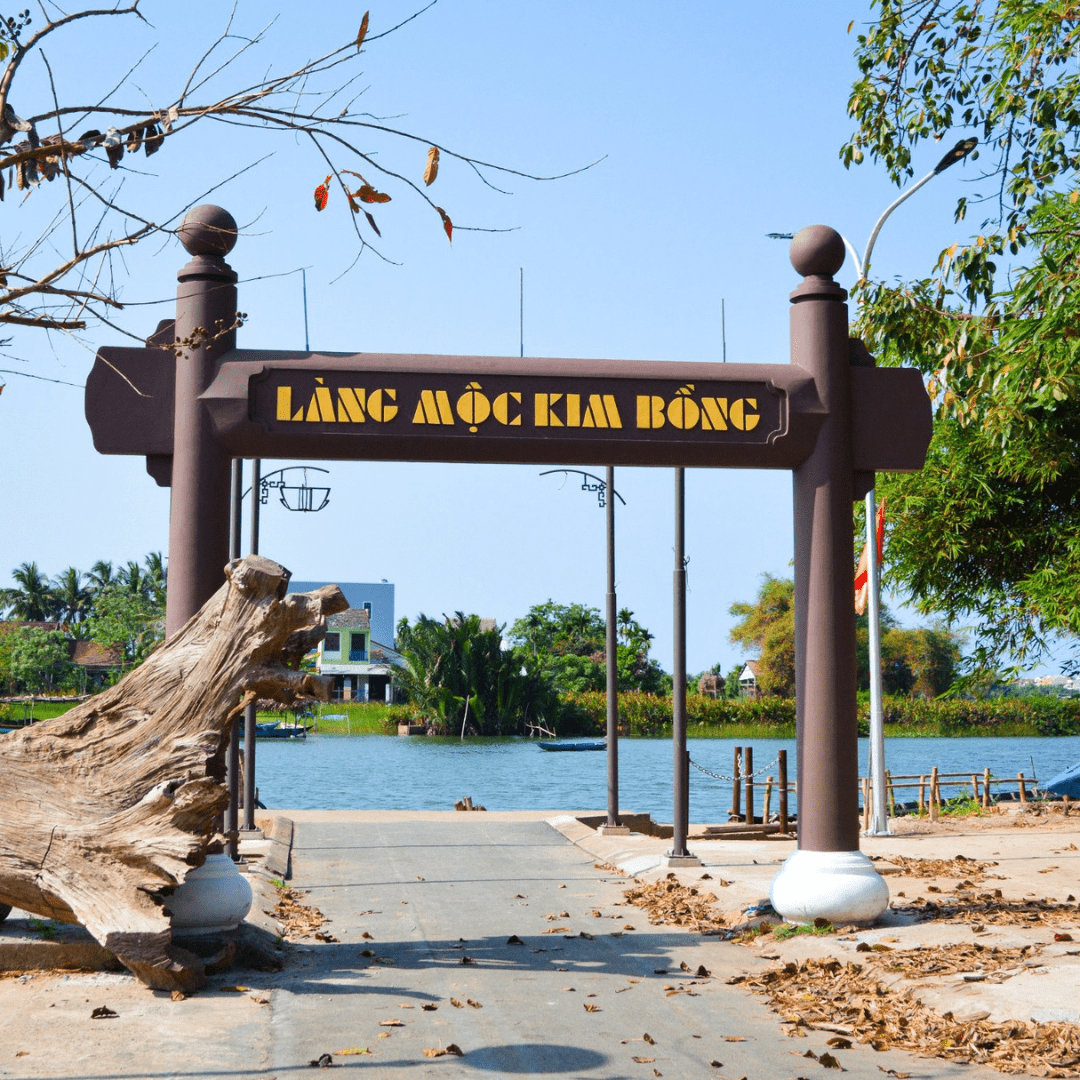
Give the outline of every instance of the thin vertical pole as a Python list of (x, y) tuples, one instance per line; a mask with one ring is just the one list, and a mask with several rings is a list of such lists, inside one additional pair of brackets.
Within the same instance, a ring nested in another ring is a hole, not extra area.
[(747, 746), (744, 751), (745, 777), (744, 787), (745, 791), (745, 824), (754, 825), (754, 801), (753, 778), (753, 751), (752, 746)]
[(302, 269), (302, 281), (303, 301), (305, 340), (305, 351), (310, 351), (309, 336), (308, 313), (306, 282), (306, 269)]
[(520, 353), (522, 359), (524, 355), (523, 340), (523, 267), (519, 269), (519, 331)]
[(788, 816), (788, 787), (787, 754), (786, 749), (780, 749), (778, 753), (778, 785), (780, 830), (780, 834), (787, 834)]
[(684, 548), (684, 518), (685, 472), (684, 468), (675, 468), (675, 563), (673, 577), (674, 637), (673, 668), (673, 791), (674, 795), (672, 856), (679, 857), (687, 856), (688, 816), (688, 783), (686, 713), (686, 578)]
[[(224, 823), (224, 831), (227, 837), (227, 853), (235, 862), (239, 858), (237, 837), (239, 794), (239, 724), (234, 722), (231, 727), (226, 760), (227, 787), (229, 800)], [(242, 459), (233, 458), (231, 464), (230, 535), (230, 561), (240, 558), (241, 530), (241, 513), (243, 473)]]
[(885, 759), (880, 614), (880, 577), (877, 548), (875, 491), (872, 487), (865, 498), (868, 575), (869, 656), (870, 678), (870, 754), (873, 800), (872, 813), (868, 835), (889, 835), (887, 804), (884, 779)]
[(726, 363), (726, 327), (725, 302), (722, 297), (721, 302), (722, 341), (722, 362)]
[(617, 645), (616, 630), (617, 607), (615, 585), (615, 521), (614, 514), (615, 502), (614, 467), (606, 466), (606, 525), (607, 557), (606, 630), (606, 717), (608, 786), (607, 826), (619, 827), (618, 751)]
[[(244, 708), (244, 770), (243, 831), (248, 832), (255, 831), (254, 811), (255, 807), (256, 731), (257, 718), (256, 705), (253, 701)], [(253, 459), (252, 464), (250, 533), (250, 549), (252, 554), (258, 554), (259, 546), (259, 523), (260, 513), (261, 459)], [(306, 301), (305, 303), (305, 330), (306, 328)]]
[(736, 819), (741, 815), (741, 782), (740, 778), (741, 772), (742, 746), (735, 746), (733, 755), (732, 792), (732, 817)]

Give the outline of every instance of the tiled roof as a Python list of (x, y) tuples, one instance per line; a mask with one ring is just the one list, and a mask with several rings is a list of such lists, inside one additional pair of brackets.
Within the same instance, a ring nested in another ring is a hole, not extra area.
[(328, 618), (327, 625), (329, 630), (346, 629), (360, 629), (365, 630), (370, 629), (370, 613), (365, 609), (350, 608)]
[(110, 667), (117, 666), (121, 663), (120, 651), (118, 647), (105, 648), (93, 641), (81, 640), (72, 641), (71, 660), (76, 664), (86, 667)]

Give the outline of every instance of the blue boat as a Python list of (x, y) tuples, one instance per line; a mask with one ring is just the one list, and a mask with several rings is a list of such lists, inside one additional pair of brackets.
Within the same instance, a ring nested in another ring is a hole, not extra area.
[(1041, 790), (1061, 795), (1080, 799), (1080, 763), (1059, 774), (1046, 783), (1040, 785)]
[(606, 742), (597, 742), (593, 741), (587, 742), (580, 741), (572, 742), (555, 742), (541, 741), (536, 744), (543, 750), (551, 752), (560, 751), (600, 751), (606, 749)]
[(291, 725), (283, 726), (280, 721), (256, 723), (256, 738), (263, 739), (304, 739), (310, 727), (301, 725)]

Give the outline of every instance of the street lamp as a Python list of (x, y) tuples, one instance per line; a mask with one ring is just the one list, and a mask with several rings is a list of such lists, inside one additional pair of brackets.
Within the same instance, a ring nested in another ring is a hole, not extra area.
[[(880, 571), (877, 552), (875, 491), (872, 486), (865, 496), (866, 539), (868, 566), (869, 655), (870, 677), (870, 769), (872, 781), (873, 802), (867, 835), (877, 836), (889, 834), (884, 765), (883, 693), (881, 668), (880, 595)], [(958, 141), (929, 172), (902, 192), (882, 213), (873, 227), (861, 260), (850, 241), (842, 236), (844, 243), (854, 262), (859, 282), (867, 280), (871, 256), (879, 233), (885, 221), (899, 206), (933, 178), (972, 153), (978, 144), (977, 138), (971, 137)], [(775, 239), (791, 239), (792, 233), (768, 233), (767, 237)]]
[(581, 470), (573, 469), (547, 470), (539, 475), (579, 473), (583, 478), (582, 490), (595, 491), (600, 505), (606, 512), (607, 556), (606, 629), (606, 722), (607, 744), (607, 821), (599, 830), (604, 835), (625, 835), (630, 830), (619, 821), (618, 756), (617, 642), (616, 633), (617, 607), (615, 585), (615, 549), (614, 504), (617, 497), (625, 506), (625, 502), (614, 488), (614, 466), (607, 466), (605, 480)]
[[(261, 476), (261, 459), (252, 459), (250, 537), (250, 552), (258, 555), (260, 507), (268, 502), (270, 489), (277, 490), (282, 504), (292, 512), (319, 512), (329, 503), (330, 487), (307, 484), (309, 470), (326, 474), (328, 470), (313, 466), (289, 466)], [(254, 701), (245, 707), (244, 724), (244, 820), (240, 832), (257, 833), (254, 820), (255, 786), (255, 770), (256, 706)], [(229, 837), (228, 852), (234, 860), (238, 857), (239, 725), (234, 725), (227, 754), (227, 783), (229, 795), (225, 833)], [(241, 539), (241, 505), (245, 492), (242, 485), (243, 460), (235, 457), (232, 461), (231, 483), (230, 559), (240, 559)], [(302, 484), (287, 484), (284, 474), (302, 469), (304, 475)]]

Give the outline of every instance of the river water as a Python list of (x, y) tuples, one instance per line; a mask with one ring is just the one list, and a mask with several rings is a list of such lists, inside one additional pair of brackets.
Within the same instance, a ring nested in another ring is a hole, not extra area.
[[(261, 801), (270, 809), (403, 809), (448, 810), (466, 795), (489, 810), (604, 810), (607, 799), (606, 752), (549, 753), (524, 738), (449, 738), (311, 735), (305, 740), (259, 740), (256, 757), (256, 781)], [(1080, 761), (1080, 736), (1031, 738), (897, 738), (886, 740), (886, 765), (894, 775), (928, 773), (935, 764), (941, 773), (981, 773), (988, 767), (995, 776), (1033, 775), (1044, 781)], [(619, 741), (620, 810), (651, 813), (656, 821), (672, 820), (672, 744), (670, 739), (624, 738)], [(690, 821), (723, 822), (731, 805), (731, 784), (690, 767)], [(690, 738), (687, 743), (692, 761), (713, 773), (731, 775), (735, 740)], [(775, 758), (780, 748), (788, 751), (789, 778), (798, 779), (794, 739), (760, 739), (752, 742), (755, 771), (776, 775)], [(868, 739), (859, 739), (860, 775), (867, 773)], [(756, 790), (760, 814), (761, 789)], [(914, 792), (896, 798), (914, 798)]]

